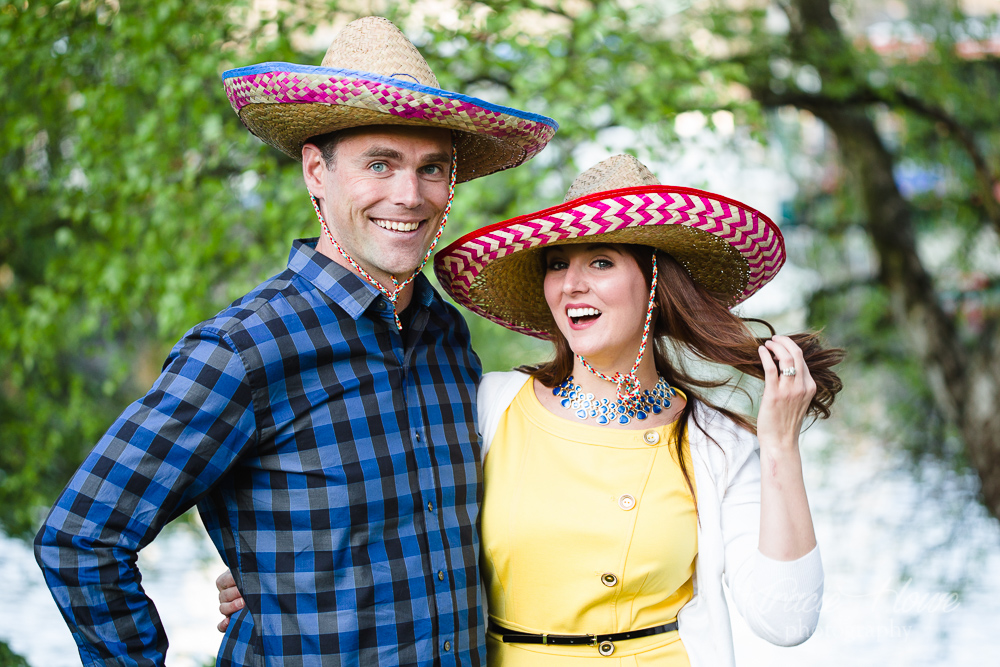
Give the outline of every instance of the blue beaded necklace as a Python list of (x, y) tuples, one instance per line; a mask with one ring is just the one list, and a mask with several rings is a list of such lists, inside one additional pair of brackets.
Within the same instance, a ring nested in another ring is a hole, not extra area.
[(573, 384), (573, 376), (569, 376), (559, 385), (552, 390), (554, 396), (562, 397), (561, 406), (574, 412), (576, 417), (582, 420), (593, 419), (600, 425), (606, 425), (611, 423), (628, 424), (632, 419), (645, 420), (651, 414), (658, 414), (671, 405), (670, 399), (676, 397), (676, 390), (660, 377), (655, 387), (625, 401), (620, 400), (598, 399), (591, 393), (585, 393), (580, 384)]

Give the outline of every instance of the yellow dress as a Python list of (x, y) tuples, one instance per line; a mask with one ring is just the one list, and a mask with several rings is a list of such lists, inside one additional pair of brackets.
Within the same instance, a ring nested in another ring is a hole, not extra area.
[[(643, 430), (613, 430), (586, 422), (556, 417), (539, 403), (531, 381), (527, 382), (500, 421), (484, 465), (485, 493), (482, 512), (482, 564), (490, 618), (504, 628), (536, 634), (607, 634), (653, 627), (672, 621), (691, 596), (697, 543), (696, 509), (670, 443), (674, 424)], [(677, 631), (618, 642), (611, 657), (600, 656), (596, 647), (504, 643), (491, 632), (486, 639), (491, 667), (578, 667), (583, 661), (600, 660), (604, 666), (689, 666), (688, 656)], [(693, 474), (685, 441), (685, 461), (693, 482)]]

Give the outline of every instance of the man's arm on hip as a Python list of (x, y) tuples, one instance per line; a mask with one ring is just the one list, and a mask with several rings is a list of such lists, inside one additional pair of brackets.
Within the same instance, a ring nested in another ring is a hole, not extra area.
[(136, 563), (137, 552), (152, 540), (162, 527), (195, 504), (256, 441), (256, 426), (252, 392), (242, 360), (229, 339), (215, 329), (196, 329), (174, 347), (162, 373), (148, 393), (125, 410), (82, 464), (50, 512), (35, 540), (35, 553), (49, 587), (79, 647), (83, 665), (163, 665), (167, 641), (155, 607), (143, 591)]

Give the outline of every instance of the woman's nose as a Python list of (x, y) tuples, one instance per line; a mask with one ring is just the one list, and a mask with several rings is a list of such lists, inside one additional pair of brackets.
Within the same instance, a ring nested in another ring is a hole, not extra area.
[(563, 288), (564, 294), (574, 294), (587, 291), (586, 279), (582, 268), (577, 262), (571, 261), (564, 276)]

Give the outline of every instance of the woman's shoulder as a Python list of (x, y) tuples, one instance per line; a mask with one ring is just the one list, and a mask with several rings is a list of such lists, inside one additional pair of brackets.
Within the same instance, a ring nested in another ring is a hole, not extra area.
[(478, 389), (479, 402), (495, 403), (500, 396), (514, 389), (519, 390), (530, 379), (530, 375), (516, 370), (504, 372), (491, 372), (484, 374)]
[(688, 423), (688, 436), (692, 454), (698, 453), (708, 461), (711, 468), (719, 467), (721, 471), (739, 469), (742, 465), (758, 447), (755, 435), (721, 411), (700, 401), (694, 400), (692, 415)]

